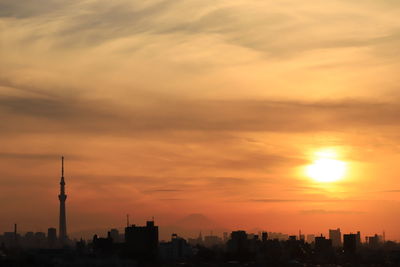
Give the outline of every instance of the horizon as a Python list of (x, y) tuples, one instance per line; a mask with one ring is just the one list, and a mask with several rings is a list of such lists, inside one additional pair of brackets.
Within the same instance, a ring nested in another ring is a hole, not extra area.
[[(229, 229), (217, 224), (214, 226), (209, 225), (205, 227), (197, 226), (186, 226), (179, 222), (193, 216), (205, 220), (210, 224), (215, 223), (214, 221), (202, 214), (190, 214), (168, 225), (158, 225), (160, 234), (160, 241), (168, 241), (171, 237), (171, 235), (175, 234), (186, 239), (191, 238), (197, 238), (200, 233), (203, 237), (208, 236), (215, 236), (222, 237), (224, 233), (228, 233), (228, 237), (232, 231), (245, 231), (249, 234), (258, 234), (262, 232), (265, 232), (269, 234), (278, 234), (282, 235), (282, 240), (286, 240), (291, 236), (295, 236), (299, 238), (300, 233), (306, 237), (311, 234), (316, 237), (321, 236), (329, 238), (329, 231), (339, 229), (343, 235), (346, 234), (357, 234), (357, 230), (345, 232), (339, 227), (327, 229), (325, 232), (302, 232), (300, 228), (298, 232), (287, 233), (280, 231), (271, 231), (262, 228), (242, 229)], [(100, 237), (106, 237), (108, 231), (115, 229), (123, 232), (127, 226), (139, 226), (146, 225), (146, 222), (153, 221), (153, 219), (144, 219), (144, 221), (130, 223), (129, 225), (121, 226), (106, 226), (95, 229), (82, 229), (81, 231), (69, 233), (68, 238), (72, 240), (78, 240), (82, 238), (85, 240), (91, 240), (95, 234)], [(361, 233), (361, 242), (364, 243), (366, 237), (377, 235), (380, 236), (385, 236), (385, 240), (388, 241), (398, 242), (398, 240), (393, 240), (387, 237), (385, 231), (378, 233)], [(31, 232), (41, 232), (46, 234), (46, 231), (20, 230), (20, 226), (16, 223), (18, 227), (17, 233), (23, 236), (25, 234)], [(13, 231), (4, 231), (8, 233)], [(174, 226), (174, 230), (170, 229)], [(287, 235), (287, 239), (283, 238)], [(54, 228), (58, 230), (56, 227), (49, 227)], [(162, 228), (168, 228), (166, 230)]]

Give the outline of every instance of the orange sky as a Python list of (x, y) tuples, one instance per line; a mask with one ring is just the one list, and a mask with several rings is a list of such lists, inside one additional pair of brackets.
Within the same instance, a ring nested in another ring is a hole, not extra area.
[[(0, 7), (0, 232), (11, 231), (13, 222), (18, 222), (23, 230), (45, 231), (49, 226), (57, 226), (58, 206), (59, 158), (63, 153), (66, 157), (67, 209), (70, 232), (93, 228), (123, 226), (126, 213), (133, 214), (139, 224), (154, 215), (161, 226), (170, 224), (187, 214), (202, 213), (227, 228), (259, 229), (296, 233), (301, 229), (305, 233), (326, 233), (328, 228), (340, 227), (346, 232), (361, 230), (363, 234), (387, 232), (387, 238), (400, 240), (398, 221), (400, 214), (400, 180), (399, 93), (400, 2), (396, 0), (379, 1), (365, 0), (300, 1), (232, 0), (117, 0), (113, 1), (97, 0), (72, 1), (39, 0), (23, 3), (13, 0), (2, 0)], [(304, 168), (315, 160), (315, 152), (330, 148), (348, 168), (345, 178), (335, 183), (318, 183), (304, 175)]]

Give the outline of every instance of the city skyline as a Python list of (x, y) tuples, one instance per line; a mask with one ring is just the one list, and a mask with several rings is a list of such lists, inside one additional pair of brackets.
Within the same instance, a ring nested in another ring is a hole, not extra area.
[[(179, 232), (179, 235), (189, 239), (194, 238), (193, 231), (200, 232), (200, 237), (203, 231), (207, 238), (207, 231), (210, 232), (210, 236), (213, 236), (213, 232), (217, 232), (214, 236), (224, 237), (227, 232), (224, 231), (232, 231), (235, 229), (218, 229), (219, 225), (207, 220), (207, 218), (200, 214), (193, 214), (186, 217), (195, 216), (191, 220), (186, 219), (183, 224), (185, 228), (180, 229), (176, 228), (172, 230), (168, 229), (163, 235), (169, 237), (175, 235)], [(65, 189), (66, 182), (64, 176), (64, 156), (61, 156), (61, 168), (60, 191), (58, 198), (60, 203), (59, 210), (59, 226), (58, 231), (59, 235), (57, 237), (57, 229), (52, 227), (48, 228), (48, 235), (53, 245), (55, 241), (54, 238), (56, 237), (60, 245), (65, 245), (71, 242), (67, 233), (66, 206), (66, 201), (67, 197)], [(323, 232), (302, 233), (300, 228), (297, 238), (300, 240), (302, 239), (312, 243), (308, 239), (309, 236), (316, 237), (325, 237), (330, 239), (333, 247), (337, 247), (342, 246), (342, 236), (340, 228), (335, 229), (329, 229), (327, 234), (321, 233)], [(295, 235), (287, 233), (269, 231), (259, 228), (250, 230), (257, 233), (264, 232), (269, 234), (271, 238), (276, 238), (280, 240), (288, 240)], [(102, 229), (95, 229), (98, 231), (83, 235), (75, 234), (73, 239), (78, 240), (83, 238), (88, 240), (92, 239), (93, 234), (97, 236), (108, 231), (108, 229), (120, 230), (125, 227), (121, 227), (114, 228), (110, 227)], [(378, 238), (379, 242), (385, 242), (386, 238), (386, 233), (383, 229), (381, 236), (376, 233), (372, 237)], [(131, 224), (130, 215), (126, 214), (126, 228), (135, 227), (136, 224)], [(17, 231), (17, 222), (14, 225), (14, 235), (16, 236), (22, 234)], [(363, 236), (361, 236), (360, 231), (356, 231), (359, 242), (363, 242)], [(372, 238), (365, 234), (365, 242), (368, 243), (368, 238)], [(21, 232), (26, 235), (26, 234), (33, 233), (30, 229), (29, 231)], [(151, 217), (152, 226), (154, 226), (154, 216)], [(157, 243), (158, 241), (159, 232), (157, 226)], [(193, 234), (186, 234), (189, 229)], [(39, 231), (35, 234), (39, 233), (44, 235), (45, 233)], [(149, 225), (149, 221), (147, 221), (147, 226)], [(95, 231), (94, 229), (90, 229), (91, 231)], [(350, 234), (354, 234), (351, 231)]]
[[(101, 234), (93, 232), (89, 238), (75, 236), (73, 240), (69, 238), (67, 233), (66, 206), (65, 182), (64, 173), (64, 156), (61, 156), (61, 168), (60, 191), (58, 198), (60, 202), (59, 211), (59, 234), (57, 237), (57, 229), (52, 227), (48, 228), (47, 237), (44, 232), (39, 232), (27, 231), (22, 233), (18, 232), (18, 224), (14, 223), (14, 232), (4, 232), (3, 236), (0, 235), (0, 240), (3, 246), (26, 246), (28, 241), (28, 246), (36, 246), (32, 242), (35, 238), (42, 241), (36, 245), (42, 246), (48, 246), (52, 248), (67, 246), (72, 247), (73, 242), (83, 242), (93, 240), (94, 244), (98, 238), (102, 239)], [(329, 246), (336, 248), (342, 247), (346, 250), (345, 238), (354, 238), (359, 244), (363, 243), (374, 246), (396, 240), (387, 240), (385, 231), (380, 235), (376, 234), (372, 236), (362, 236), (360, 232), (345, 234), (342, 235), (340, 227), (336, 229), (329, 229), (327, 235), (320, 233), (312, 233), (306, 234), (300, 230), (298, 235), (294, 235), (278, 232), (271, 232), (264, 230), (256, 229), (254, 233), (247, 233), (243, 230), (234, 230), (230, 229), (232, 239), (237, 234), (241, 235), (246, 233), (246, 239), (254, 235), (261, 241), (271, 240), (287, 241), (296, 240), (316, 244), (320, 241), (324, 242), (329, 241)], [(159, 235), (159, 227), (155, 226), (154, 215), (151, 220), (147, 220), (145, 226), (139, 226), (135, 223), (131, 223), (129, 214), (127, 214), (124, 238), (120, 237), (118, 228), (107, 228), (107, 239), (110, 238), (115, 243), (121, 243), (134, 244), (135, 249), (143, 249), (141, 241), (151, 246), (151, 254), (150, 258), (156, 258), (158, 253)], [(217, 244), (228, 241), (228, 232), (217, 233), (213, 233), (213, 228), (209, 228), (210, 235), (205, 234), (204, 239), (202, 232), (204, 229), (205, 228), (194, 229), (199, 232), (199, 236), (178, 234), (176, 229), (168, 233), (168, 237), (175, 238), (187, 238), (189, 244), (199, 242), (207, 244), (207, 239), (213, 238), (213, 241), (210, 240), (210, 247)], [(207, 227), (203, 221), (208, 219), (199, 214), (193, 214), (195, 218), (183, 222), (191, 227), (193, 223)], [(137, 255), (150, 252), (145, 250)], [(47, 238), (48, 244), (42, 242)], [(167, 239), (160, 242), (165, 243)], [(142, 237), (137, 239), (137, 235)]]
[[(23, 231), (46, 232), (48, 227), (61, 228), (70, 238), (86, 231), (125, 226), (126, 214), (130, 214), (131, 222), (143, 225), (154, 216), (161, 232), (187, 222), (194, 213), (219, 229), (252, 231), (258, 229), (295, 235), (299, 232), (328, 235), (328, 230), (340, 229), (341, 233), (360, 232), (368, 237), (385, 232), (388, 240), (400, 240), (400, 179), (399, 93), (400, 1), (321, 0), (309, 1), (287, 0), (113, 0), (39, 0), (31, 1), (1, 0), (0, 6), (0, 232), (12, 232), (14, 223)], [(68, 161), (66, 177), (67, 193), (61, 193), (59, 159), (62, 154)], [(66, 228), (59, 225), (64, 203), (66, 206)]]

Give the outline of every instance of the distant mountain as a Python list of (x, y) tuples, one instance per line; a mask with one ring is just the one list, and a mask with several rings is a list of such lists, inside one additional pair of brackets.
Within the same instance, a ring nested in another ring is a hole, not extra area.
[(174, 223), (174, 225), (179, 226), (183, 228), (190, 229), (201, 229), (205, 230), (219, 228), (221, 227), (218, 224), (202, 214), (191, 214), (187, 216), (186, 216), (179, 220)]

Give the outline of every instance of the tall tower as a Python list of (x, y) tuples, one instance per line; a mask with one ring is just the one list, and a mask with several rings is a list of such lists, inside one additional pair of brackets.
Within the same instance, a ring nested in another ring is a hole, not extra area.
[(62, 157), (61, 160), (61, 173), (60, 190), (59, 199), (60, 203), (60, 207), (59, 228), (59, 239), (61, 243), (64, 243), (67, 239), (66, 215), (66, 209), (65, 204), (67, 197), (65, 193), (64, 169), (64, 157)]

